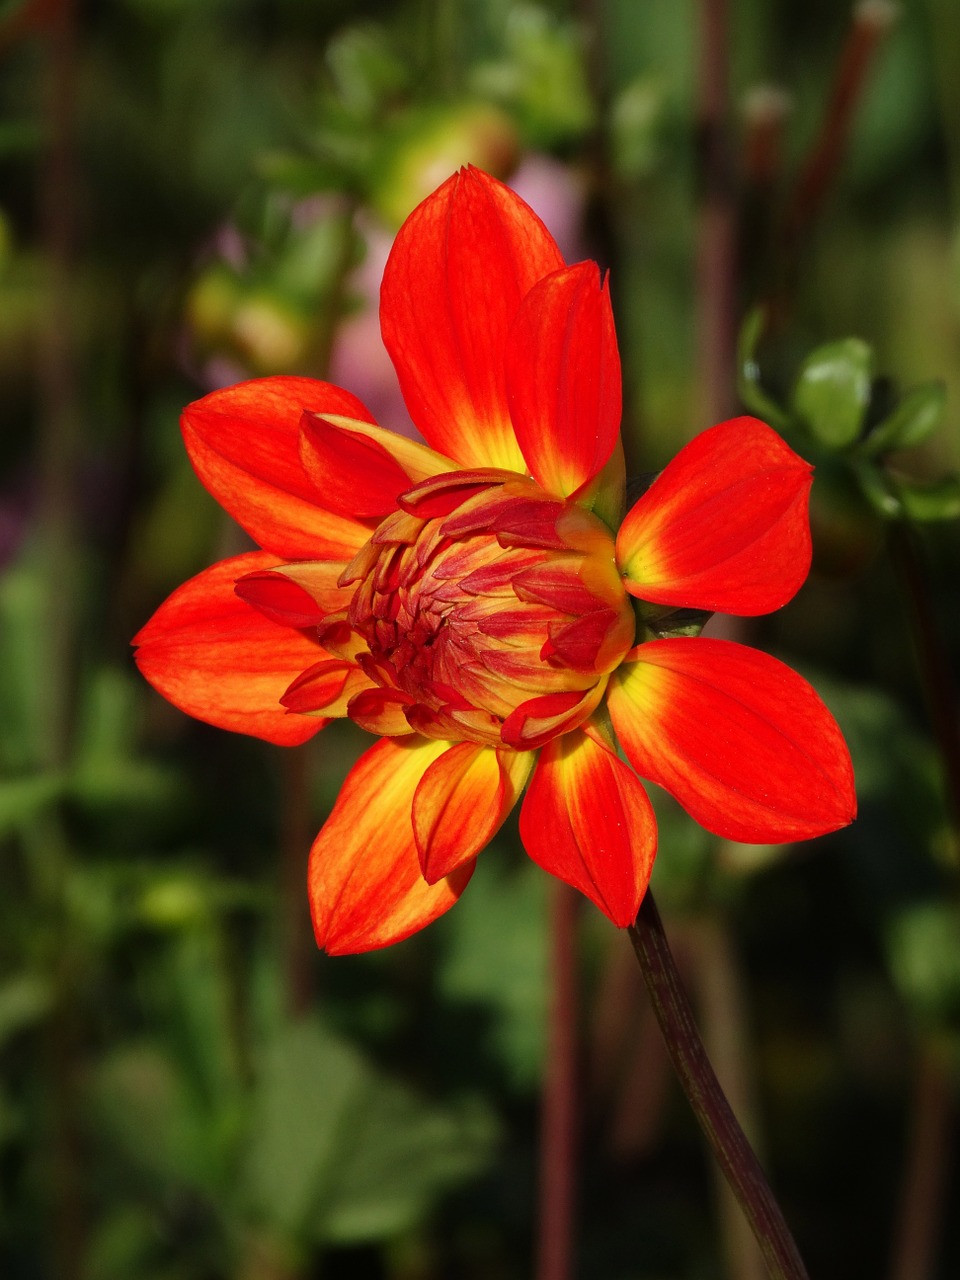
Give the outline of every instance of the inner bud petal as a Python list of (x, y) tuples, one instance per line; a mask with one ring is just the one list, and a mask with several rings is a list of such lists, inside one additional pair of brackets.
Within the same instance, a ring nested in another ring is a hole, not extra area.
[[(386, 701), (419, 732), (477, 743), (527, 748), (576, 727), (601, 700), (608, 676), (635, 642), (634, 610), (616, 568), (614, 539), (604, 524), (589, 512), (547, 494), (526, 476), (489, 473), (455, 473), (423, 484), (423, 502), (404, 500), (401, 538), (394, 537), (398, 515), (388, 516), (339, 581), (355, 583), (348, 621), (368, 652), (357, 660), (371, 679), (389, 693)], [(365, 694), (351, 706), (366, 711), (371, 696)]]

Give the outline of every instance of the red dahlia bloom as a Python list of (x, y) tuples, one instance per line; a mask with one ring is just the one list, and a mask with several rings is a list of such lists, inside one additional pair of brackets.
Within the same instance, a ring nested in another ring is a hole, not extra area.
[(764, 423), (742, 417), (707, 430), (684, 449), (623, 518), (620, 364), (607, 285), (592, 262), (568, 267), (542, 223), (511, 190), (472, 168), (453, 177), (413, 212), (398, 234), (383, 279), (380, 323), (407, 405), (427, 445), (382, 430), (352, 394), (299, 376), (266, 378), (212, 393), (184, 411), (186, 449), (202, 482), (263, 548), (211, 566), (174, 593), (136, 638), (140, 670), (169, 701), (203, 721), (286, 745), (302, 743), (333, 717), (347, 716), (380, 738), (353, 768), (310, 853), (309, 890), (317, 939), (331, 953), (362, 951), (401, 940), (448, 909), (464, 889), (479, 855), (527, 787), (519, 818), (522, 841), (536, 863), (589, 896), (620, 927), (633, 922), (650, 876), (657, 841), (653, 812), (639, 775), (665, 787), (707, 829), (735, 840), (776, 843), (819, 835), (850, 822), (855, 812), (851, 763), (839, 729), (811, 687), (777, 660), (734, 643), (697, 637), (655, 638), (638, 619), (679, 607), (752, 615), (776, 609), (792, 597), (809, 572), (808, 467)]

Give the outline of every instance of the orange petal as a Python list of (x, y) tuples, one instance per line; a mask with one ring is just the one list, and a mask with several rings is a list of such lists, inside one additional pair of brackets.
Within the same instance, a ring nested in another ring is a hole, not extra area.
[(723, 837), (752, 843), (774, 843), (814, 837), (852, 822), (857, 808), (849, 752), (836, 722), (813, 689), (795, 672), (770, 656), (732, 642), (702, 638), (678, 638), (643, 643), (613, 676), (608, 689), (608, 709), (624, 750), (640, 775), (666, 787), (701, 825)]
[(417, 208), (401, 227), (386, 265), (382, 284), (380, 314), (383, 339), (395, 366), (408, 410), (429, 444), (464, 467), (495, 466), (523, 472), (526, 467), (513, 430), (507, 399), (505, 365), (509, 334), (522, 300), (536, 282), (564, 265), (555, 242), (532, 210), (506, 186), (470, 167), (453, 176)]
[(513, 807), (532, 767), (534, 755), (462, 742), (451, 746), (428, 767), (415, 792), (413, 804), (413, 824), (423, 875), (428, 882), (434, 883), (477, 855), (493, 837)]
[(619, 928), (633, 923), (651, 875), (656, 849), (656, 823), (651, 804), (638, 778), (612, 751), (580, 729), (549, 742), (541, 752), (520, 813), (520, 834), (527, 852), (538, 865), (588, 896)]
[(398, 496), (420, 481), (455, 470), (455, 464), (422, 444), (370, 424), (328, 414), (305, 413), (301, 423), (300, 456), (303, 467), (320, 494), (326, 509), (346, 516), (383, 517), (396, 509)]
[(275, 567), (275, 558), (263, 552), (252, 552), (223, 561), (202, 572), (175, 591), (134, 639), (135, 658), (143, 675), (164, 697), (189, 715), (222, 728), (256, 736), (281, 745), (295, 745), (311, 737), (326, 721), (289, 714), (279, 701), (289, 683), (305, 669), (326, 656), (314, 637), (269, 619), (235, 595), (236, 578)]
[(309, 895), (317, 943), (332, 955), (360, 952), (391, 945), (424, 927), (453, 906), (472, 874), (473, 862), (432, 886), (421, 875), (411, 816), (413, 796), (426, 770), (450, 745), (418, 738), (404, 741), (382, 740), (367, 751), (349, 773), (330, 816), (311, 849), (308, 879)]
[(809, 572), (811, 549), (808, 513), (811, 467), (791, 450), (773, 430), (755, 418), (741, 417), (708, 429), (686, 445), (627, 514), (617, 539), (617, 557), (629, 593), (651, 602), (753, 616), (781, 607), (796, 593)]
[(532, 476), (549, 492), (569, 495), (596, 477), (608, 462), (618, 438), (622, 408), (620, 363), (608, 286), (594, 263), (585, 262), (552, 274), (536, 284), (522, 301), (507, 351), (507, 385), (510, 408), (517, 439)]
[(351, 517), (325, 510), (322, 496), (308, 478), (299, 459), (300, 420), (305, 410), (344, 415), (370, 421), (370, 414), (354, 396), (327, 383), (303, 377), (279, 376), (245, 382), (210, 394), (185, 408), (181, 422), (186, 447), (197, 475), (206, 488), (261, 546), (286, 559), (350, 559), (370, 535), (370, 527)]

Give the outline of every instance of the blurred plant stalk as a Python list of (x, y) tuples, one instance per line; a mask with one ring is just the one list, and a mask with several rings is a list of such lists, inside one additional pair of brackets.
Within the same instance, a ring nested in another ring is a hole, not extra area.
[(577, 925), (579, 894), (564, 882), (553, 885), (550, 922), (550, 966), (551, 1000), (548, 1017), (547, 1053), (541, 1105), (540, 1174), (538, 1232), (537, 1280), (566, 1280), (573, 1275), (576, 1232), (576, 1192), (578, 1107), (578, 1058)]
[[(73, 0), (65, 0), (45, 10), (40, 31), (46, 47), (46, 152), (39, 171), (39, 202), (47, 272), (46, 317), (38, 347), (37, 383), (39, 404), (40, 546), (46, 580), (46, 640), (49, 656), (45, 767), (52, 771), (63, 769), (70, 760), (76, 710), (78, 617), (81, 574), (77, 512), (77, 482), (81, 424), (78, 398), (73, 279), (75, 253), (76, 177), (73, 128), (76, 105), (77, 17)], [(50, 1161), (52, 1226), (50, 1244), (55, 1274), (63, 1280), (78, 1280), (84, 1271), (86, 1231), (79, 1110), (79, 1011), (76, 941), (67, 917), (65, 894), (71, 851), (57, 815), (51, 815), (40, 855), (49, 892), (45, 909), (51, 934), (53, 1005), (48, 1026), (46, 1070), (53, 1104)]]

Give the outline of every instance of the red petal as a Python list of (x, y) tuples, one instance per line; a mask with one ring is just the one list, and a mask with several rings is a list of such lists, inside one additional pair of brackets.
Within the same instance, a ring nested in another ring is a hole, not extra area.
[[(516, 596), (520, 601), (541, 603), (559, 612), (578, 617), (592, 612), (608, 602), (591, 591), (591, 583), (584, 580), (584, 570), (591, 568), (578, 557), (570, 556), (564, 559), (555, 558), (517, 573), (513, 583)], [(624, 599), (621, 589), (620, 600)]]
[(532, 475), (548, 492), (569, 495), (599, 474), (609, 459), (618, 438), (622, 408), (620, 363), (608, 286), (594, 263), (586, 262), (555, 273), (537, 283), (522, 302), (511, 335), (507, 356), (507, 385), (510, 408), (517, 439)]
[(239, 597), (272, 619), (284, 625), (302, 628), (318, 626), (332, 614), (338, 614), (348, 609), (353, 593), (353, 589), (340, 587), (338, 580), (345, 567), (342, 561), (308, 562), (291, 565), (280, 565), (273, 569), (248, 575), (237, 582), (235, 589)]
[(250, 734), (281, 745), (295, 745), (313, 736), (325, 721), (289, 714), (279, 701), (294, 677), (326, 655), (314, 638), (268, 619), (234, 594), (237, 576), (274, 567), (275, 557), (256, 551), (221, 562), (202, 572), (174, 592), (135, 638), (137, 664), (147, 680), (176, 707), (201, 720), (229, 730)]
[(533, 763), (531, 753), (499, 752), (491, 747), (462, 742), (451, 746), (428, 767), (415, 792), (413, 803), (413, 824), (423, 877), (430, 883), (434, 883), (477, 855), (493, 837), (513, 807)]
[(342, 718), (348, 714), (348, 705), (359, 692), (368, 689), (371, 682), (357, 664), (345, 659), (330, 659), (314, 664), (295, 679), (283, 695), (281, 701), (288, 710), (302, 714), (312, 714), (321, 713), (328, 718)]
[(472, 470), (459, 470), (425, 480), (401, 496), (400, 503), (401, 508), (420, 519), (427, 519), (446, 516), (465, 504), (467, 500), (496, 486), (518, 479), (515, 472), (490, 468), (480, 468)]
[(596, 708), (603, 696), (605, 681), (601, 680), (584, 691), (567, 691), (537, 696), (522, 703), (509, 715), (502, 726), (501, 735), (504, 743), (520, 750), (536, 749), (560, 734), (566, 733), (583, 723)]
[(427, 768), (449, 745), (419, 738), (402, 742), (383, 739), (366, 752), (348, 774), (332, 812), (313, 845), (310, 856), (308, 887), (317, 943), (331, 954), (362, 952), (398, 942), (430, 923), (454, 904), (473, 872), (472, 862), (432, 886), (421, 875), (411, 816), (414, 793)]
[(522, 299), (539, 279), (564, 266), (559, 250), (540, 220), (514, 192), (472, 167), (453, 176), (411, 214), (398, 233), (383, 276), (380, 313), (383, 340), (394, 363), (409, 412), (429, 444), (464, 466), (494, 466), (522, 472), (526, 468), (512, 428), (506, 393), (505, 361), (509, 334)]
[(325, 613), (305, 589), (280, 572), (267, 571), (247, 575), (235, 583), (235, 591), (238, 597), (278, 624), (296, 628), (316, 627), (324, 620)]
[(681, 638), (647, 642), (634, 651), (637, 660), (626, 663), (612, 676), (608, 691), (608, 709), (625, 752), (639, 773), (669, 790), (700, 824), (719, 835), (743, 842), (772, 843), (809, 838), (840, 828), (853, 820), (857, 808), (849, 752), (836, 722), (813, 689), (795, 672), (770, 656), (729, 641)]
[(601, 610), (565, 623), (550, 622), (548, 636), (539, 654), (542, 660), (569, 668), (600, 673), (607, 671), (617, 664), (629, 647), (634, 630), (633, 618), (625, 619), (612, 610)]
[(304, 413), (301, 424), (300, 456), (304, 469), (321, 495), (325, 508), (348, 517), (383, 517), (396, 509), (398, 496), (423, 479), (454, 470), (454, 463), (421, 444), (378, 427), (342, 417)]
[(617, 537), (617, 556), (629, 593), (651, 602), (692, 607), (749, 616), (779, 608), (795, 595), (810, 570), (811, 544), (807, 510), (812, 468), (791, 450), (772, 429), (755, 419), (743, 416), (711, 428), (687, 444), (628, 513)]
[(286, 559), (349, 559), (370, 535), (370, 528), (359, 521), (324, 509), (321, 496), (303, 471), (298, 452), (301, 415), (305, 410), (344, 415), (369, 421), (371, 415), (353, 395), (327, 383), (303, 377), (279, 376), (242, 383), (210, 394), (185, 408), (181, 421), (185, 443), (196, 473), (206, 488), (260, 545)]
[(651, 875), (656, 849), (656, 824), (652, 807), (640, 781), (616, 755), (579, 729), (547, 744), (542, 750), (520, 813), (520, 835), (527, 852), (539, 866), (584, 893), (620, 928), (633, 923)]
[(367, 731), (386, 737), (407, 736), (413, 731), (404, 712), (411, 706), (413, 700), (409, 695), (397, 690), (374, 687), (362, 691), (352, 698), (348, 707), (348, 715), (354, 722)]

